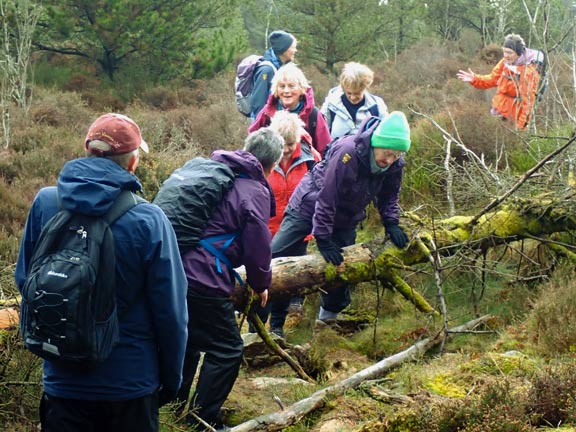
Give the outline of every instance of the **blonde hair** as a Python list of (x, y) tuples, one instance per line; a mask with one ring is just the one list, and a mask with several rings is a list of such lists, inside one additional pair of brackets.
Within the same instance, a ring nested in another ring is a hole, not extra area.
[(127, 153), (111, 155), (100, 156), (92, 152), (92, 150), (97, 150), (105, 153), (111, 150), (112, 147), (108, 143), (101, 140), (91, 140), (87, 145), (86, 151), (88, 157), (103, 157), (112, 160), (125, 169), (128, 169), (129, 164), (131, 160), (134, 155), (139, 155), (139, 149), (133, 150)]
[(339, 79), (340, 85), (342, 89), (357, 90), (363, 90), (367, 88), (372, 84), (374, 77), (374, 73), (371, 69), (364, 65), (356, 62), (350, 62), (345, 64)]
[(293, 63), (289, 63), (279, 68), (275, 74), (272, 80), (271, 87), (271, 91), (274, 96), (278, 98), (278, 93), (277, 89), (280, 82), (285, 81), (294, 82), (297, 84), (305, 91), (310, 88), (310, 84), (301, 69)]
[(291, 113), (285, 110), (281, 110), (276, 112), (271, 121), (269, 128), (279, 133), (284, 139), (287, 144), (299, 142), (301, 139), (305, 124), (296, 113)]

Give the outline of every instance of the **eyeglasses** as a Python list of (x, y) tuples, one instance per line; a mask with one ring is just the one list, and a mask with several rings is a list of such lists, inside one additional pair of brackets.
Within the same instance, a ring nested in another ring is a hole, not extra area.
[(390, 158), (396, 160), (403, 156), (404, 154), (404, 152), (389, 151), (384, 151), (386, 152), (382, 152), (381, 155), (386, 158)]

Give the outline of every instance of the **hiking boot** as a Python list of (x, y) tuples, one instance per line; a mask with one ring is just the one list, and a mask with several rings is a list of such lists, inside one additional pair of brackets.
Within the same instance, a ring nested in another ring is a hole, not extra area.
[(289, 305), (288, 312), (289, 314), (293, 314), (300, 315), (303, 313), (303, 304), (301, 303), (292, 303)]
[(327, 328), (331, 328), (335, 331), (339, 331), (340, 330), (340, 326), (338, 324), (336, 319), (328, 319), (324, 320), (316, 319), (314, 326), (313, 333), (316, 333), (321, 331)]

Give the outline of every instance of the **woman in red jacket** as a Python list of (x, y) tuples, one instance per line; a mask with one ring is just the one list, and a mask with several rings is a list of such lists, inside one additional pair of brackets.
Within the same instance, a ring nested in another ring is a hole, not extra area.
[[(282, 221), (287, 204), (292, 194), (306, 173), (311, 170), (314, 164), (322, 159), (319, 153), (311, 144), (311, 137), (304, 128), (304, 123), (297, 114), (283, 110), (276, 112), (271, 121), (269, 128), (275, 131), (284, 138), (284, 143), (282, 157), (280, 161), (269, 175), (268, 180), (274, 195), (276, 206), (276, 215), (270, 218), (269, 225), (272, 237), (276, 234)], [(292, 305), (301, 305), (302, 297), (293, 296), (291, 300), (289, 297), (269, 301), (269, 307), (259, 310), (258, 314), (262, 321), (266, 322), (270, 312), (270, 331), (284, 338), (283, 328), (289, 308)], [(306, 254), (305, 243), (299, 243), (295, 248), (285, 250), (281, 255), (273, 255), (273, 259), (280, 256), (298, 256)]]
[(312, 147), (311, 138), (304, 128), (304, 123), (299, 119), (298, 115), (287, 111), (278, 111), (273, 118), (269, 128), (279, 133), (284, 139), (283, 156), (268, 178), (269, 182), (274, 194), (276, 205), (276, 216), (270, 218), (269, 227), (273, 237), (277, 232), (283, 217), (285, 209), (293, 192), (302, 178), (321, 157), (318, 151)]
[(505, 37), (503, 48), (503, 57), (488, 75), (477, 75), (470, 69), (466, 71), (461, 70), (457, 73), (457, 77), (464, 82), (468, 82), (473, 86), (480, 89), (485, 89), (497, 87), (497, 92), (493, 99), (491, 113), (507, 120), (514, 122), (519, 129), (524, 129), (528, 124), (534, 105), (540, 77), (537, 67), (537, 63), (543, 60), (539, 51), (527, 48), (522, 37), (516, 34), (510, 34)]

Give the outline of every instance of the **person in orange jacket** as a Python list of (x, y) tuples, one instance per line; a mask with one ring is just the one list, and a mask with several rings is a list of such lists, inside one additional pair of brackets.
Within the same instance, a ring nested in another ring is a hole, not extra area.
[(505, 37), (503, 45), (503, 57), (488, 75), (476, 75), (469, 67), (468, 71), (461, 70), (457, 73), (457, 77), (464, 82), (468, 82), (476, 88), (485, 89), (497, 87), (497, 92), (492, 101), (491, 113), (514, 123), (518, 129), (525, 129), (529, 121), (537, 96), (538, 85), (540, 80), (537, 64), (543, 61), (543, 55), (540, 51), (527, 48), (523, 38), (516, 34), (510, 34)]

